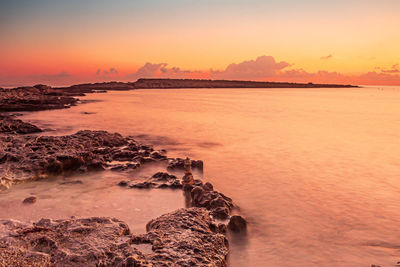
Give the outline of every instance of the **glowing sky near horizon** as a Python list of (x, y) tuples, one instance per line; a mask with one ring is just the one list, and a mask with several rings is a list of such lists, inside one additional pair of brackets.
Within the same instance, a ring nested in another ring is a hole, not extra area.
[(396, 65), (400, 63), (400, 1), (396, 0), (339, 0), (333, 1), (301, 0), (271, 0), (267, 1), (253, 0), (185, 0), (145, 0), (141, 1), (123, 0), (108, 1), (102, 0), (72, 0), (66, 1), (44, 0), (23, 0), (15, 1), (2, 0), (0, 4), (0, 77), (22, 77), (45, 74), (65, 73), (88, 78), (94, 76), (97, 70), (115, 68), (120, 75), (133, 73), (146, 63), (167, 63), (172, 66), (190, 70), (224, 70), (229, 64), (252, 60), (263, 55), (272, 56), (278, 61), (285, 61), (291, 65), (287, 69), (301, 69), (308, 72), (315, 72), (322, 70), (352, 75), (376, 71), (382, 69), (393, 70), (392, 74), (397, 76)]

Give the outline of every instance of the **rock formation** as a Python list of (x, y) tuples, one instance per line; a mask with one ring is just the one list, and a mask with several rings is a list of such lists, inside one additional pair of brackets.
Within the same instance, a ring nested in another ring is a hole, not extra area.
[[(90, 218), (58, 220), (44, 219), (32, 224), (9, 220), (0, 220), (0, 266), (7, 266), (159, 266), (226, 266), (226, 259), (228, 252), (228, 242), (225, 236), (219, 233), (206, 210), (199, 208), (181, 209), (150, 221), (147, 225), (147, 234), (137, 235), (130, 232), (129, 227), (123, 222), (113, 218), (102, 218), (96, 217)], [(142, 251), (141, 246), (148, 245), (152, 249)]]
[(109, 167), (117, 167), (109, 163), (112, 161), (121, 160), (129, 160), (129, 164), (136, 166), (149, 162), (166, 160), (166, 157), (160, 157), (160, 152), (154, 151), (152, 147), (148, 146), (143, 146), (131, 138), (123, 137), (119, 134), (102, 131), (91, 131), (87, 130), (77, 132), (76, 134), (64, 136), (39, 136), (4, 134), (0, 134), (0, 141), (1, 145), (0, 150), (0, 179), (9, 179), (13, 183), (29, 180), (45, 178), (53, 175), (65, 175), (77, 172), (82, 172), (103, 170)]

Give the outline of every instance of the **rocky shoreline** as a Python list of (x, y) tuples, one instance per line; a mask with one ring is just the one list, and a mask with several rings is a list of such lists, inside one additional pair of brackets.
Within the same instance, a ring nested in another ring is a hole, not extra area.
[(74, 97), (84, 96), (88, 93), (102, 93), (113, 90), (116, 91), (121, 91), (140, 89), (169, 89), (192, 88), (354, 88), (359, 87), (353, 85), (331, 84), (298, 83), (278, 82), (239, 81), (237, 80), (216, 80), (194, 79), (145, 79), (141, 78), (134, 82), (110, 82), (81, 84), (64, 87), (52, 87), (40, 84), (33, 86), (28, 86), (9, 89), (0, 88), (0, 112), (31, 111), (66, 108), (76, 105), (80, 100)]
[[(84, 130), (68, 136), (40, 136), (41, 129), (7, 114), (2, 114), (0, 118), (0, 190), (8, 190), (13, 184), (56, 176), (67, 176), (72, 174), (107, 170), (123, 172), (138, 168), (147, 164), (162, 163), (165, 167), (165, 172), (158, 172), (144, 181), (116, 181), (115, 186), (123, 186), (135, 190), (155, 188), (164, 188), (181, 189), (187, 199), (187, 207), (151, 220), (146, 227), (147, 233), (142, 235), (131, 233), (126, 223), (114, 218), (68, 218), (61, 220), (43, 219), (34, 223), (20, 222), (9, 219), (0, 220), (0, 266), (11, 266), (227, 266), (227, 256), (229, 252), (229, 244), (226, 236), (227, 232), (246, 232), (246, 221), (240, 216), (232, 216), (234, 205), (232, 199), (213, 189), (212, 184), (196, 179), (190, 184), (168, 172), (185, 168), (185, 160), (178, 158), (168, 158), (165, 150), (154, 150), (152, 146), (141, 144), (132, 138), (109, 132)], [(45, 97), (43, 102), (27, 102), (26, 98), (34, 98), (34, 92), (21, 94), (12, 101), (1, 99), (9, 104), (5, 109), (1, 104), (2, 111), (27, 111), (70, 107), (71, 103), (65, 104), (69, 96)], [(191, 168), (202, 171), (203, 161), (190, 161)], [(50, 88), (32, 89), (47, 96)], [(30, 205), (37, 200), (33, 199), (25, 202)]]

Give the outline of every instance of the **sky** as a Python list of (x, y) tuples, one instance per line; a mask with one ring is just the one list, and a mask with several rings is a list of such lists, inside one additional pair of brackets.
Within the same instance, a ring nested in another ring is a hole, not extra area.
[(193, 78), (305, 82), (342, 83), (382, 85), (400, 85), (400, 0), (337, 0), (333, 1), (315, 0), (171, 0), (112, 0), (70, 0), (66, 1), (48, 0), (0, 0), (0, 86), (13, 86), (43, 83), (54, 85), (66, 85), (75, 83), (117, 80), (122, 81), (133, 81), (141, 77)]

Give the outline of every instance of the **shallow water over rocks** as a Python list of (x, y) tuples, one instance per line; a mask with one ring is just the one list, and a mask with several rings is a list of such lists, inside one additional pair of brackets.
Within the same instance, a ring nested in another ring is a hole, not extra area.
[[(0, 218), (10, 218), (22, 221), (36, 221), (42, 218), (63, 219), (73, 216), (80, 217), (104, 216), (117, 218), (127, 223), (134, 234), (145, 233), (145, 226), (147, 222), (161, 215), (185, 206), (185, 200), (181, 190), (134, 190), (121, 187), (117, 185), (122, 179), (138, 179), (151, 176), (157, 170), (161, 170), (165, 168), (153, 166), (154, 167), (145, 167), (139, 172), (127, 174), (107, 171), (68, 177), (47, 179), (13, 185), (9, 190), (0, 192)], [(22, 200), (33, 195), (37, 198), (36, 203), (29, 205), (24, 204)]]
[[(82, 129), (105, 130), (133, 136), (144, 143), (152, 143), (159, 149), (166, 148), (170, 157), (190, 157), (204, 160), (204, 181), (210, 181), (217, 190), (233, 198), (249, 221), (248, 236), (232, 236), (231, 242), (230, 266), (262, 266), (266, 263), (271, 266), (369, 266), (373, 264), (392, 267), (399, 259), (400, 189), (399, 177), (400, 147), (400, 90), (396, 88), (362, 88), (358, 89), (222, 89), (142, 90), (89, 95), (83, 99), (97, 101), (75, 106), (67, 110), (44, 111), (26, 114), (21, 119), (53, 131), (44, 134), (55, 135), (70, 134)], [(105, 193), (102, 197), (105, 203), (129, 204), (127, 192), (138, 195), (137, 204), (147, 194), (158, 196), (170, 193), (177, 196), (177, 203), (183, 203), (182, 191), (137, 191), (121, 188), (113, 188), (114, 192), (107, 192), (109, 186), (104, 186)], [(73, 196), (95, 203), (98, 199), (96, 195), (83, 190)], [(29, 194), (27, 189), (19, 198), (19, 204)], [(122, 212), (114, 217), (127, 221)], [(174, 200), (169, 196), (164, 196), (163, 200)], [(41, 201), (39, 197), (34, 205), (39, 205)], [(51, 193), (62, 194), (57, 190)], [(164, 204), (161, 200), (157, 206)]]

